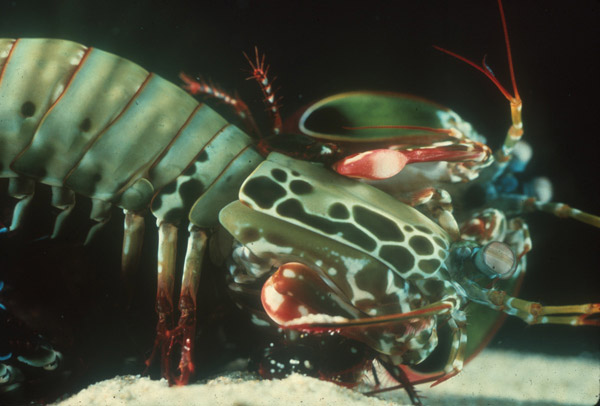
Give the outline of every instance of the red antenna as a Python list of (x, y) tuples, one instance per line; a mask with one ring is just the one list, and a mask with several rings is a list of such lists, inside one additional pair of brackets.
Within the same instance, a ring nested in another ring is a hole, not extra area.
[(521, 101), (518, 91), (516, 82), (509, 39), (505, 16), (501, 0), (498, 0), (498, 4), (503, 28), (505, 42), (506, 46), (509, 69), (514, 92), (514, 96), (509, 93), (500, 83), (485, 63), (485, 56), (482, 62), (481, 66), (462, 56), (446, 49), (434, 45), (434, 48), (452, 56), (464, 62), (478, 70), (491, 80), (507, 99), (512, 103), (516, 103)]
[(506, 20), (501, 0), (498, 0), (498, 4), (501, 18), (505, 41), (509, 68), (514, 95), (511, 95), (500, 83), (485, 63), (485, 56), (483, 59), (481, 66), (460, 55), (435, 45), (434, 48), (452, 56), (464, 62), (483, 73), (487, 77), (491, 80), (494, 84), (502, 93), (510, 103), (512, 124), (508, 131), (503, 147), (498, 153), (497, 159), (501, 162), (507, 162), (511, 157), (514, 146), (521, 138), (523, 134), (523, 125), (521, 117), (522, 103), (517, 87), (516, 82), (509, 39), (507, 28)]
[(236, 95), (232, 96), (211, 81), (206, 81), (199, 76), (194, 78), (182, 72), (178, 75), (184, 83), (181, 87), (192, 95), (217, 99), (232, 108), (245, 125), (246, 129), (251, 134), (255, 134), (260, 139), (261, 135), (249, 109), (245, 102)]
[(356, 126), (354, 127), (342, 126), (342, 129), (351, 130), (379, 129), (398, 129), (419, 130), (427, 132), (438, 133), (443, 133), (453, 137), (454, 132), (450, 129), (434, 128), (430, 127), (407, 125), (374, 125), (372, 126)]
[(281, 132), (282, 124), (280, 113), (280, 99), (276, 97), (272, 85), (276, 78), (274, 76), (273, 80), (269, 80), (268, 73), (270, 66), (265, 64), (265, 54), (263, 54), (261, 58), (257, 47), (255, 47), (255, 61), (252, 61), (246, 53), (243, 53), (252, 70), (251, 75), (247, 80), (254, 79), (259, 85), (264, 97), (264, 102), (267, 107), (267, 110), (271, 119), (273, 133), (278, 134)]

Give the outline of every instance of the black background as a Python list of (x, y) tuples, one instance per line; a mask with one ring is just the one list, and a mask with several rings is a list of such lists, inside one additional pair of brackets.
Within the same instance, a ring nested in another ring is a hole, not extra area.
[[(255, 84), (244, 80), (248, 73), (242, 52), (252, 53), (255, 45), (265, 52), (283, 98), (283, 116), (289, 115), (306, 103), (338, 92), (361, 89), (397, 91), (416, 94), (452, 108), (488, 137), (489, 146), (498, 148), (510, 123), (508, 102), (482, 74), (432, 48), (435, 43), (479, 62), (485, 53), (487, 62), (505, 86), (510, 86), (499, 13), (495, 1), (278, 1), (161, 2), (123, 1), (0, 1), (0, 35), (4, 37), (53, 37), (71, 40), (121, 55), (178, 84), (178, 72), (201, 73), (230, 91), (236, 90), (262, 116), (261, 95)], [(597, 113), (600, 6), (595, 0), (569, 3), (562, 1), (504, 1), (518, 85), (523, 102), (524, 139), (534, 147), (534, 155), (527, 174), (548, 176), (555, 185), (555, 200), (600, 215), (598, 117)], [(556, 305), (599, 301), (598, 284), (600, 230), (569, 220), (561, 220), (544, 213), (527, 215), (534, 244), (521, 297)], [(527, 327), (518, 320), (510, 320), (491, 345), (573, 356), (598, 349), (599, 329), (547, 326)]]

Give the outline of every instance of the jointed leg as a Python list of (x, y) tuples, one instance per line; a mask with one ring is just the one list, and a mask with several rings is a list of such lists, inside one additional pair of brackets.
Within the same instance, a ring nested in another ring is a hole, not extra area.
[(13, 212), (12, 221), (9, 229), (12, 231), (17, 229), (20, 225), (27, 207), (33, 198), (35, 187), (34, 181), (32, 179), (16, 177), (16, 178), (9, 178), (8, 192), (9, 196), (19, 200), (18, 201), (14, 208)]
[(600, 326), (600, 304), (596, 303), (577, 305), (553, 306), (544, 306), (539, 303), (527, 301), (509, 296), (506, 292), (497, 290), (488, 290), (486, 294), (491, 304), (495, 305), (500, 310), (506, 313), (520, 318), (529, 324), (555, 324), (578, 325), (591, 325)]
[(466, 328), (466, 317), (463, 311), (453, 311), (453, 317), (448, 320), (448, 324), (452, 331), (452, 341), (450, 354), (448, 358), (448, 361), (444, 369), (444, 375), (437, 380), (432, 386), (433, 387), (455, 376), (462, 371), (464, 362), (467, 341)]
[[(508, 226), (509, 230), (505, 239), (505, 242), (510, 245), (516, 254), (520, 262), (532, 248), (532, 242), (529, 231), (528, 225), (520, 218), (515, 218), (510, 220)], [(522, 264), (524, 268), (524, 262)]]
[(156, 310), (158, 317), (156, 336), (153, 350), (150, 358), (145, 362), (148, 368), (159, 350), (162, 364), (162, 371), (163, 377), (170, 379), (170, 365), (168, 357), (170, 337), (170, 331), (172, 327), (173, 319), (173, 300), (172, 302), (175, 271), (175, 266), (177, 243), (177, 227), (171, 223), (162, 222), (159, 226), (158, 269), (158, 282), (157, 287)]
[(202, 263), (207, 244), (207, 235), (203, 230), (191, 225), (189, 231), (188, 245), (185, 260), (179, 304), (180, 318), (177, 326), (172, 334), (172, 340), (176, 340), (181, 346), (181, 357), (178, 368), (179, 370), (179, 377), (175, 379), (175, 383), (179, 385), (185, 385), (194, 371), (193, 356), (194, 339), (196, 327), (196, 300), (200, 279)]
[[(196, 323), (196, 297), (200, 279), (201, 267), (207, 243), (207, 235), (202, 229), (190, 225), (187, 250), (184, 265), (184, 270), (179, 304), (180, 316), (177, 327), (173, 328), (173, 296), (177, 243), (177, 226), (166, 222), (161, 222), (159, 226), (158, 279), (156, 306), (158, 317), (156, 337), (152, 354), (145, 364), (149, 366), (160, 351), (162, 374), (171, 384), (185, 385), (194, 371), (193, 358), (193, 353)], [(182, 351), (178, 366), (179, 374), (171, 373), (171, 356), (173, 352), (178, 350)]]
[(414, 207), (415, 206), (423, 205), (439, 223), (441, 227), (449, 233), (453, 240), (458, 240), (460, 236), (459, 227), (452, 213), (453, 209), (451, 196), (446, 190), (433, 188), (426, 188), (410, 194), (402, 200), (406, 203)]
[(600, 217), (582, 211), (571, 207), (563, 203), (551, 202), (543, 202), (529, 196), (513, 194), (506, 194), (500, 196), (493, 204), (507, 212), (513, 214), (517, 214), (537, 211), (541, 211), (549, 213), (561, 218), (572, 218), (584, 223), (600, 228)]
[(124, 210), (125, 217), (124, 220), (124, 234), (122, 252), (121, 272), (124, 288), (124, 295), (123, 299), (129, 304), (133, 293), (134, 276), (139, 262), (143, 241), (145, 225), (143, 216), (133, 211)]
[[(380, 360), (381, 365), (385, 368), (386, 372), (390, 374), (393, 379), (397, 381), (399, 385), (382, 389), (377, 389), (364, 393), (363, 394), (368, 396), (402, 388), (406, 391), (411, 401), (414, 406), (423, 406), (417, 391), (415, 388), (415, 383), (412, 383), (406, 372), (401, 366), (397, 366)], [(374, 367), (373, 372), (374, 377), (377, 378), (376, 370)]]

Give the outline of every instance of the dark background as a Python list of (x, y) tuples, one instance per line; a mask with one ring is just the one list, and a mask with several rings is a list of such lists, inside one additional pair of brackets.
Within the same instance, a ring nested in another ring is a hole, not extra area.
[[(53, 37), (71, 40), (121, 55), (178, 84), (178, 72), (201, 73), (231, 92), (235, 90), (262, 116), (261, 94), (255, 84), (244, 80), (248, 73), (242, 52), (252, 53), (255, 45), (265, 52), (283, 98), (283, 116), (289, 115), (306, 103), (338, 92), (363, 89), (396, 91), (416, 94), (452, 108), (488, 138), (488, 145), (498, 148), (510, 123), (508, 102), (482, 74), (432, 48), (434, 44), (453, 50), (477, 62), (484, 56), (503, 84), (510, 86), (499, 13), (495, 1), (302, 1), (223, 1), (186, 3), (175, 1), (0, 1), (0, 35), (4, 37)], [(600, 3), (596, 1), (504, 1), (519, 90), (524, 103), (525, 138), (535, 149), (528, 173), (532, 176), (547, 175), (555, 185), (555, 200), (600, 215), (598, 116), (598, 59)], [(556, 305), (599, 301), (598, 284), (600, 230), (569, 220), (561, 220), (547, 214), (527, 215), (534, 244), (521, 297)], [(518, 320), (509, 320), (491, 345), (556, 354), (576, 355), (597, 350), (600, 340), (598, 329), (549, 326), (528, 327)], [(106, 254), (119, 258), (118, 250)], [(147, 279), (155, 276), (147, 268)]]

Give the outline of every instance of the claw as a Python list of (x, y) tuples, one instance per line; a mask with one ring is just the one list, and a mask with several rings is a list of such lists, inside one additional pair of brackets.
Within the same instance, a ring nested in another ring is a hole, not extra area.
[(193, 355), (194, 339), (196, 324), (196, 319), (194, 314), (183, 314), (180, 319), (178, 327), (173, 331), (172, 344), (178, 344), (181, 348), (181, 357), (178, 366), (178, 371), (179, 375), (173, 379), (175, 384), (179, 386), (187, 385), (191, 376), (193, 375), (195, 368), (193, 361)]
[[(170, 385), (186, 385), (195, 371), (193, 360), (196, 325), (196, 293), (198, 288), (201, 266), (208, 239), (204, 231), (194, 226), (189, 227), (188, 249), (186, 253), (179, 304), (180, 317), (177, 327), (171, 328), (173, 309), (172, 299), (175, 268), (175, 257), (177, 245), (177, 226), (163, 221), (159, 226), (159, 259), (158, 286), (156, 308), (159, 318), (155, 342), (152, 353), (146, 362), (147, 370), (160, 352), (162, 376), (167, 379)], [(180, 354), (176, 373), (172, 372), (172, 367), (175, 355)]]
[[(170, 385), (182, 386), (187, 384), (195, 370), (193, 359), (193, 353), (196, 324), (196, 319), (193, 313), (182, 314), (177, 327), (173, 329), (168, 328), (169, 322), (167, 317), (161, 317), (157, 325), (156, 336), (152, 352), (150, 356), (145, 362), (146, 367), (144, 374), (148, 373), (158, 354), (160, 353), (162, 377), (166, 379)], [(177, 369), (177, 374), (172, 373), (171, 368), (173, 357), (180, 352), (180, 358)]]
[(585, 325), (600, 326), (600, 303), (589, 304), (589, 308), (587, 313), (580, 316), (576, 319), (576, 325)]
[(166, 317), (159, 317), (156, 330), (156, 337), (151, 354), (145, 362), (146, 367), (143, 373), (145, 375), (149, 374), (149, 369), (154, 362), (159, 352), (160, 354), (162, 375), (169, 381), (171, 385), (170, 372), (170, 366), (168, 361), (169, 357), (168, 356), (171, 347), (169, 330), (168, 326), (169, 322)]

